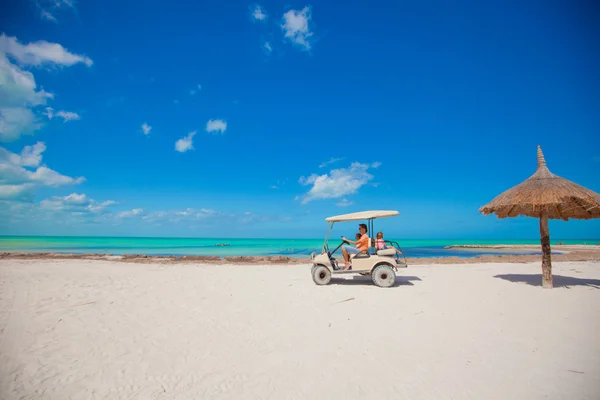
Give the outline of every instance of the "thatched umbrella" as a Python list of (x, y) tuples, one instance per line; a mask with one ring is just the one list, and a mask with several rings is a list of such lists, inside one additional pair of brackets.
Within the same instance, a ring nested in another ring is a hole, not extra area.
[(548, 219), (585, 219), (600, 218), (600, 195), (586, 188), (551, 173), (548, 169), (541, 149), (538, 144), (537, 151), (537, 170), (531, 177), (518, 185), (504, 192), (495, 198), (488, 204), (478, 210), (485, 215), (495, 213), (498, 218), (515, 217), (523, 215), (540, 219), (540, 226), (542, 257), (542, 284), (544, 288), (552, 288), (551, 257), (550, 240), (548, 226)]

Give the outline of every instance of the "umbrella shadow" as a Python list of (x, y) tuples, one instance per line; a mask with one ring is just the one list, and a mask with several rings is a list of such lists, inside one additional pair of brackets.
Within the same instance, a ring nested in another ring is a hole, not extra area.
[[(553, 275), (553, 287), (560, 287), (569, 288), (573, 286), (582, 286), (600, 289), (600, 279), (589, 279), (558, 275)], [(542, 278), (541, 274), (505, 274), (501, 275), (495, 275), (494, 277), (509, 281), (515, 283), (524, 283), (533, 286), (542, 286)]]
[[(372, 280), (370, 276), (362, 276), (353, 276), (352, 279), (336, 277), (332, 277), (330, 284), (337, 285), (374, 285)], [(394, 285), (391, 287), (408, 286), (414, 286), (413, 281), (421, 281), (420, 277), (410, 276), (397, 276)]]

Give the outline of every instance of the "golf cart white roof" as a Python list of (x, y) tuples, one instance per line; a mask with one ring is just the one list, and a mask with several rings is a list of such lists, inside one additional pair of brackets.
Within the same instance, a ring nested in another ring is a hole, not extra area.
[(399, 215), (399, 211), (387, 210), (376, 210), (372, 211), (365, 211), (335, 216), (330, 217), (326, 218), (326, 222), (342, 222), (347, 221), (366, 220), (380, 218), (391, 217)]

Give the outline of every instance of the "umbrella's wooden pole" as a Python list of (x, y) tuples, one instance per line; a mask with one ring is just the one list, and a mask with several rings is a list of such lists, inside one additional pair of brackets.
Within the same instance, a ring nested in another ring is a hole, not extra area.
[(548, 224), (548, 217), (546, 213), (543, 213), (540, 218), (541, 250), (542, 248), (542, 284), (543, 288), (553, 288), (552, 276), (551, 255), (550, 239)]

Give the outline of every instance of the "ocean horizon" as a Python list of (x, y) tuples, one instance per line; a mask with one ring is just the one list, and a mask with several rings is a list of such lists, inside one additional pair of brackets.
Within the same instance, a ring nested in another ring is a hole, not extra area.
[[(0, 236), (0, 252), (47, 252), (83, 254), (87, 253), (120, 255), (137, 254), (168, 256), (200, 255), (207, 256), (273, 256), (308, 257), (313, 251), (320, 252), (324, 239), (230, 238), (144, 237), (86, 236)], [(398, 242), (407, 257), (431, 258), (436, 257), (473, 257), (485, 255), (504, 254), (510, 255), (539, 254), (539, 251), (532, 249), (515, 250), (497, 249), (446, 249), (445, 246), (462, 245), (535, 245), (540, 243), (539, 239), (487, 239), (483, 240), (469, 239), (410, 239), (388, 238)], [(600, 244), (600, 239), (559, 239), (552, 239), (552, 244), (559, 242), (567, 245)], [(330, 247), (336, 247), (340, 242), (338, 238), (330, 239)]]

